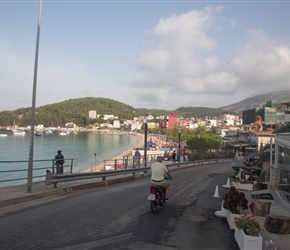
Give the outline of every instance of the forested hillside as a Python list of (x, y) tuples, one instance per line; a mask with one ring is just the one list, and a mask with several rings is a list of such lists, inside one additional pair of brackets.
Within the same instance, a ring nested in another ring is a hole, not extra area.
[[(96, 110), (97, 114), (112, 114), (117, 116), (121, 119), (132, 119), (135, 109), (131, 106), (124, 104), (120, 102), (104, 98), (98, 98), (88, 97), (84, 98), (72, 99), (57, 103), (43, 106), (36, 109), (36, 118), (35, 124), (44, 124), (45, 127), (52, 126), (62, 126), (69, 122), (73, 122), (80, 126), (87, 126), (91, 121), (89, 118), (88, 114), (90, 110)], [(21, 126), (27, 126), (30, 124), (31, 112), (31, 108), (22, 108), (14, 111), (6, 111), (0, 112), (0, 126), (10, 126), (14, 124)]]
[[(100, 98), (88, 97), (84, 98), (72, 99), (57, 103), (39, 107), (36, 109), (35, 124), (42, 124), (46, 127), (64, 126), (68, 122), (73, 122), (80, 126), (87, 126), (92, 123), (101, 122), (101, 119), (97, 119), (91, 120), (88, 115), (90, 110), (96, 110), (97, 114), (103, 115), (105, 114), (118, 116), (121, 121), (128, 119), (132, 119), (136, 116), (152, 115), (154, 116), (169, 115), (174, 112), (185, 118), (204, 118), (207, 116), (220, 116), (218, 115), (229, 113), (229, 111), (218, 109), (199, 107), (182, 107), (175, 110), (165, 110), (155, 109), (135, 108), (126, 104), (113, 100), (105, 98)], [(6, 111), (0, 112), (0, 126), (12, 126), (13, 124), (25, 127), (30, 125), (31, 113), (31, 108), (22, 108), (12, 111)]]

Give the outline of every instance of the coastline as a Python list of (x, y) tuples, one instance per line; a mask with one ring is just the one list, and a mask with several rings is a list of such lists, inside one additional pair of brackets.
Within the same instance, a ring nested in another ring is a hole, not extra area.
[[(132, 151), (136, 148), (140, 148), (144, 146), (143, 143), (144, 145), (143, 139), (144, 141), (144, 136), (140, 134), (135, 134), (137, 135), (130, 135), (136, 137), (138, 139), (137, 143), (132, 146), (132, 147), (118, 155), (115, 156), (111, 159), (121, 159), (125, 156), (130, 155), (132, 155)], [(90, 167), (84, 170), (84, 172), (94, 172), (104, 170), (104, 162), (98, 162), (97, 164), (92, 167)]]

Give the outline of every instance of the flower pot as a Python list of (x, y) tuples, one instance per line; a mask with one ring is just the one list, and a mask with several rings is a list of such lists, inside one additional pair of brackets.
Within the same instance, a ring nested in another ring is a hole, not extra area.
[(236, 182), (233, 184), (236, 188), (237, 189), (241, 190), (245, 190), (252, 191), (253, 189), (253, 185), (252, 183), (246, 184), (244, 184)]
[(228, 209), (227, 212), (226, 218), (228, 223), (231, 230), (234, 230), (235, 228), (235, 226), (234, 219), (241, 216), (240, 214), (232, 214)]
[(234, 237), (238, 245), (240, 250), (262, 250), (262, 239), (263, 239), (260, 235), (258, 236), (254, 236), (246, 235), (243, 230), (241, 230), (237, 228), (235, 228), (235, 230)]

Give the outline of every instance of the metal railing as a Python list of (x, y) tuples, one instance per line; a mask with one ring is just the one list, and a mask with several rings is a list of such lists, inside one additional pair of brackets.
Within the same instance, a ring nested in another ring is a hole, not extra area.
[[(141, 172), (148, 168), (143, 168), (144, 160), (141, 156), (140, 161), (140, 166), (138, 160), (134, 159), (134, 156), (129, 155), (119, 159), (105, 160), (102, 169), (97, 170), (92, 167), (90, 172), (81, 171), (74, 165), (77, 160), (71, 159), (65, 159), (65, 163), (63, 166), (63, 174), (57, 174), (55, 163), (56, 159), (42, 160), (33, 160), (33, 182), (43, 181), (46, 180), (48, 175), (55, 180), (53, 183), (58, 183), (56, 182), (100, 177), (104, 179), (108, 176), (118, 175), (126, 173), (132, 173)], [(0, 161), (0, 187), (25, 184), (27, 183), (28, 167), (28, 161)], [(207, 163), (212, 163), (229, 161), (233, 159), (205, 159), (203, 160), (188, 161), (179, 163), (167, 163), (167, 167), (180, 166), (197, 165)], [(147, 163), (151, 164), (151, 163), (156, 161), (156, 158), (161, 154), (147, 155)]]
[[(125, 169), (120, 169), (111, 171), (89, 172), (77, 173), (69, 174), (63, 175), (65, 174), (59, 174), (51, 175), (47, 176), (46, 184), (54, 184), (54, 188), (56, 188), (58, 183), (60, 182), (73, 181), (85, 179), (98, 178), (102, 178), (102, 180), (106, 180), (107, 177), (125, 175), (132, 174), (134, 175), (141, 172), (145, 173), (150, 171), (150, 166), (146, 167), (134, 168), (133, 167)], [(221, 162), (229, 162), (233, 159), (209, 159), (205, 160), (200, 160), (191, 162), (187, 161), (188, 162), (175, 163), (167, 164), (165, 165), (169, 168), (176, 168), (192, 166), (199, 166), (203, 164), (215, 164)]]
[[(28, 161), (0, 161), (0, 187), (8, 186), (7, 185), (8, 182), (11, 185), (17, 185), (26, 184), (28, 177)], [(46, 175), (48, 169), (51, 173), (56, 173), (55, 159), (50, 159), (46, 160), (33, 160), (33, 182), (44, 180)], [(65, 159), (65, 164), (63, 165), (64, 173), (73, 173), (73, 165), (74, 159)]]

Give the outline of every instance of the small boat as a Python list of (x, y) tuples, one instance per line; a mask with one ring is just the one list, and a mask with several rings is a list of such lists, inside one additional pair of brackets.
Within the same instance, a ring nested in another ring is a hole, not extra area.
[(16, 135), (24, 135), (27, 133), (23, 130), (13, 130), (13, 134)]
[(0, 137), (7, 137), (7, 134), (0, 134)]
[(68, 134), (66, 131), (63, 131), (59, 132), (59, 135), (64, 136)]
[(43, 135), (39, 132), (35, 132), (35, 136), (40, 136)]
[(50, 130), (46, 131), (45, 132), (46, 135), (50, 135), (54, 133)]

